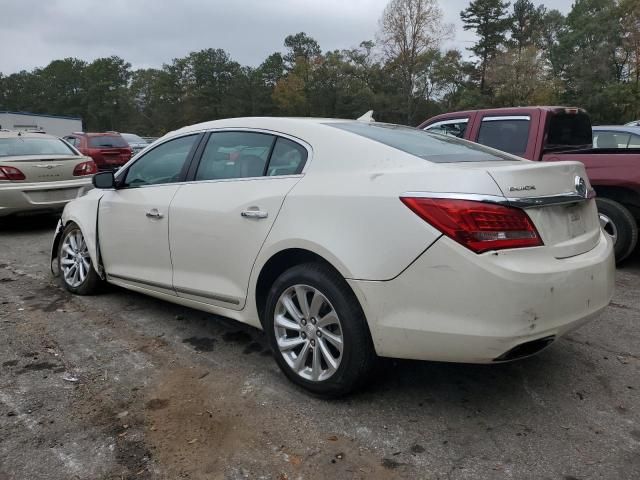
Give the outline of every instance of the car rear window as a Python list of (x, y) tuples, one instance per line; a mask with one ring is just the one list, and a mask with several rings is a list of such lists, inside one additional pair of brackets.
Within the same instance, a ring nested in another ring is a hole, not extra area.
[(586, 113), (556, 113), (550, 117), (547, 138), (545, 142), (545, 150), (555, 150), (565, 148), (589, 146), (592, 142), (592, 132), (590, 119)]
[(123, 148), (128, 147), (127, 142), (119, 135), (97, 135), (95, 136), (89, 136), (88, 143), (89, 147), (94, 148)]
[(426, 160), (437, 163), (477, 162), (496, 161), (513, 161), (518, 159), (507, 155), (503, 155), (480, 145), (469, 142), (453, 137), (435, 134), (413, 128), (398, 125), (378, 123), (346, 122), (339, 123), (328, 123), (327, 125), (373, 140)]
[(0, 138), (0, 157), (15, 156), (40, 155), (76, 155), (76, 152), (69, 147), (66, 143), (56, 138), (12, 137), (14, 138)]
[(132, 143), (147, 144), (147, 143), (144, 139), (139, 136), (135, 134), (123, 133), (120, 134), (128, 143)]

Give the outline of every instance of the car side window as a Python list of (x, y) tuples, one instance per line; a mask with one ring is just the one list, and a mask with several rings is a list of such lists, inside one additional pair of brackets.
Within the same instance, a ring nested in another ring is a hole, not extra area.
[(425, 131), (432, 133), (436, 133), (445, 135), (454, 136), (458, 138), (463, 138), (468, 124), (468, 119), (456, 119), (454, 120), (447, 120), (435, 123), (424, 128)]
[(264, 175), (266, 165), (276, 138), (272, 135), (255, 132), (239, 131), (225, 131), (212, 133), (203, 152), (195, 177), (196, 181), (208, 180), (260, 177)]
[(141, 157), (130, 166), (126, 174), (124, 185), (126, 187), (136, 187), (148, 185), (155, 185), (175, 182), (179, 180), (187, 159), (199, 135), (195, 134), (168, 141), (154, 148)]
[(528, 143), (530, 121), (530, 117), (526, 116), (514, 116), (510, 117), (485, 117), (482, 122), (477, 142), (490, 147), (516, 155), (523, 155), (526, 151)]
[(631, 135), (631, 137), (629, 141), (628, 148), (633, 148), (635, 149), (640, 148), (640, 135)]
[(74, 137), (64, 137), (64, 141), (65, 140), (72, 145), (72, 146), (77, 147), (78, 145), (77, 139)]
[(634, 148), (629, 145), (631, 135), (624, 132), (603, 131), (594, 132), (593, 141), (593, 147), (599, 149), (619, 149)]
[(304, 147), (293, 141), (282, 137), (278, 137), (270, 159), (267, 171), (267, 176), (289, 175), (300, 174), (307, 160), (308, 152)]

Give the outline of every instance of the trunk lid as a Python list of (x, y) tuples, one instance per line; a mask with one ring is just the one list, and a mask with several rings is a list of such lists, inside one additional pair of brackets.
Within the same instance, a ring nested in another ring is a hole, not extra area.
[(22, 182), (26, 183), (49, 182), (71, 180), (81, 178), (73, 175), (74, 168), (79, 164), (90, 160), (90, 158), (76, 155), (49, 155), (45, 157), (41, 155), (23, 155), (25, 156), (4, 157), (0, 160), (0, 164), (17, 168), (24, 174), (25, 178)]
[(539, 163), (531, 162), (523, 162), (516, 164), (487, 168), (487, 173), (493, 178), (505, 197), (509, 199), (513, 205), (523, 207), (535, 225), (545, 244), (556, 258), (565, 258), (581, 254), (593, 249), (599, 243), (600, 227), (595, 200), (590, 194), (591, 188), (584, 166), (578, 162)]

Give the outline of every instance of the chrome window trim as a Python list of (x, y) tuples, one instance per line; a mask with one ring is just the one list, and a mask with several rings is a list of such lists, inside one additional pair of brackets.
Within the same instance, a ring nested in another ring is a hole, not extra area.
[(596, 196), (595, 191), (591, 187), (585, 196), (581, 195), (577, 192), (569, 192), (551, 195), (532, 197), (507, 197), (495, 195), (457, 193), (453, 192), (405, 192), (400, 196), (404, 197), (433, 198), (466, 200), (493, 203), (508, 206), (523, 208), (543, 207), (548, 206), (568, 204), (590, 200)]
[(510, 116), (492, 116), (484, 117), (483, 116), (482, 121), (491, 121), (512, 120), (519, 120), (530, 121), (531, 117), (528, 115), (512, 115)]
[(424, 130), (428, 131), (429, 129), (438, 127), (442, 125), (448, 125), (462, 123), (469, 123), (469, 119), (467, 118), (461, 118), (457, 119), (454, 119), (439, 121), (424, 127)]

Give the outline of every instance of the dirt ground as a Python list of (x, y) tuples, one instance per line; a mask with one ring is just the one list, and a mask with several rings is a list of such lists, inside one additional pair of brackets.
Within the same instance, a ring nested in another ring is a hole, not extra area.
[(346, 399), (330, 401), (313, 398), (290, 384), (278, 370), (260, 332), (226, 319), (177, 306), (114, 287), (95, 297), (75, 297), (66, 293), (48, 271), (48, 254), (56, 220), (51, 216), (0, 222), (0, 480), (63, 479), (368, 479), (414, 478), (427, 479), (640, 479), (640, 254), (618, 270), (616, 298), (601, 318), (556, 343), (540, 356), (508, 365), (484, 366), (386, 360), (381, 362), (370, 388)]

